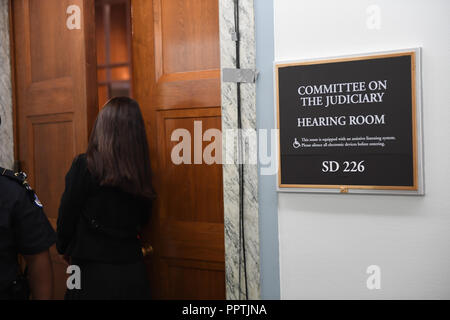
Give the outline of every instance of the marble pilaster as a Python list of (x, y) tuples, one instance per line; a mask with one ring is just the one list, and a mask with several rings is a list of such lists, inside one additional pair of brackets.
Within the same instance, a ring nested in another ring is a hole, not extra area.
[[(242, 253), (239, 252), (239, 176), (237, 163), (224, 163), (223, 168), (224, 196), (226, 265), (226, 286), (227, 300), (245, 299), (245, 290)], [(248, 287), (248, 297), (253, 300), (260, 298), (259, 236), (258, 225), (258, 184), (257, 165), (246, 163), (244, 167), (244, 211), (245, 239)], [(256, 69), (255, 43), (255, 30), (253, 0), (239, 0), (240, 29), (240, 60), (241, 68)], [(234, 0), (219, 0), (220, 16), (221, 68), (236, 68), (236, 42), (232, 39), (231, 35), (234, 30)], [(225, 135), (226, 130), (237, 129), (237, 84), (222, 81), (222, 129)], [(242, 83), (241, 90), (242, 129), (251, 129), (256, 130), (256, 84)], [(225, 156), (231, 150), (226, 150), (226, 136), (223, 145), (223, 155)]]
[(10, 55), (9, 22), (9, 7), (8, 0), (0, 0), (0, 115), (1, 119), (0, 130), (0, 166), (12, 169), (14, 161), (13, 121), (12, 96), (11, 76)]

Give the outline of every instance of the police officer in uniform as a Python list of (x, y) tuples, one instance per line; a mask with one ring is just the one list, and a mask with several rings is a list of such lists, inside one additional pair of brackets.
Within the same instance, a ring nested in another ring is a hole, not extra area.
[[(33, 299), (52, 299), (53, 282), (52, 265), (50, 258), (49, 249), (56, 241), (55, 233), (48, 220), (43, 210), (42, 205), (34, 192), (28, 184), (24, 173), (17, 173), (0, 167), (0, 299), (28, 299), (30, 292)], [(21, 272), (18, 260), (18, 254), (22, 254), (26, 261), (28, 278)]]

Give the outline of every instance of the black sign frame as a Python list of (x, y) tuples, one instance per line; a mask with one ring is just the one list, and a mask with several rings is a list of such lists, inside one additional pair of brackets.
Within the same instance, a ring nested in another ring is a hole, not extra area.
[[(351, 56), (282, 62), (274, 62), (275, 95), (276, 127), (279, 131), (278, 140), (278, 191), (297, 192), (335, 192), (346, 193), (405, 194), (424, 195), (423, 165), (422, 125), (421, 82), (420, 47), (412, 49), (356, 55)], [(359, 184), (319, 183), (305, 183), (301, 181), (295, 181), (295, 183), (282, 181), (282, 155), (283, 143), (291, 143), (291, 141), (281, 142), (280, 113), (280, 109), (287, 106), (280, 106), (280, 89), (279, 85), (280, 81), (279, 74), (280, 69), (302, 66), (323, 65), (353, 61), (359, 61), (400, 57), (409, 56), (411, 63), (410, 67), (411, 75), (411, 125), (412, 129), (410, 133), (412, 142), (412, 183), (409, 185), (372, 185), (363, 183)]]

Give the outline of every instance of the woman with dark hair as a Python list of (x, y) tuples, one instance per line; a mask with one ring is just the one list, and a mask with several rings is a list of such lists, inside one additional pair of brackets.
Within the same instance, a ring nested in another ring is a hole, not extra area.
[(149, 152), (144, 123), (138, 103), (130, 98), (121, 97), (111, 99), (100, 112), (94, 126), (86, 153), (76, 157), (66, 177), (66, 187), (62, 196), (57, 224), (57, 250), (73, 265), (77, 265), (81, 272), (81, 288), (67, 289), (65, 299), (146, 299), (150, 297), (149, 288), (139, 237), (140, 228), (147, 223), (154, 195), (151, 184)]

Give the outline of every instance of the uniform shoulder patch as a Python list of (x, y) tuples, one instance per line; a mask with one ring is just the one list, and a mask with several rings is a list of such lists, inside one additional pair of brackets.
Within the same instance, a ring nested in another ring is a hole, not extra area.
[(3, 168), (0, 167), (0, 173), (1, 175), (6, 177), (17, 182), (21, 184), (25, 182), (26, 182), (27, 175), (23, 172), (14, 172), (14, 171)]
[(34, 195), (34, 202), (39, 208), (43, 208), (43, 206), (36, 194), (35, 192)]
[(27, 181), (27, 177), (26, 173), (22, 172), (16, 172), (16, 173), (10, 170), (6, 169), (0, 167), (0, 174), (14, 181), (15, 181), (24, 187), (27, 191), (31, 199), (34, 203), (34, 204), (40, 208), (44, 208), (33, 189), (30, 186)]

